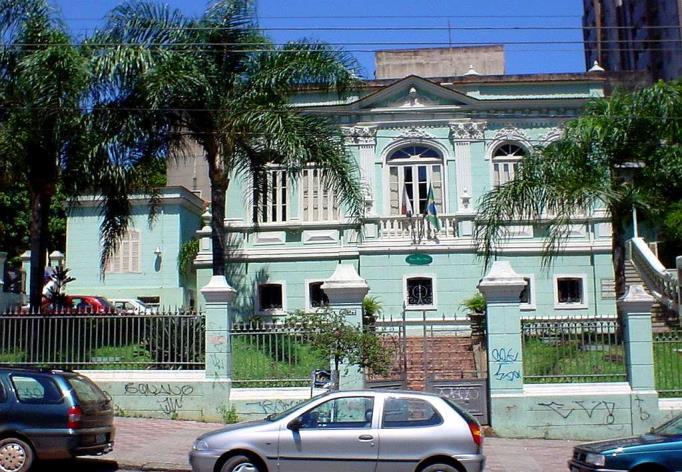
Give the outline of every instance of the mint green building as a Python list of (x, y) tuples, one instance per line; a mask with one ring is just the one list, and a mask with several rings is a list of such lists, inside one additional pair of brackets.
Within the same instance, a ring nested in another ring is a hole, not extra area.
[[(465, 317), (460, 303), (474, 293), (485, 271), (471, 236), (477, 201), (486, 191), (511, 179), (523, 156), (561, 136), (563, 121), (576, 116), (587, 101), (604, 95), (612, 83), (603, 71), (582, 74), (522, 75), (468, 75), (434, 79), (413, 76), (364, 82), (355, 95), (343, 100), (313, 91), (301, 92), (294, 101), (303, 112), (330, 115), (342, 129), (349, 150), (359, 165), (368, 211), (360, 228), (347, 219), (335, 196), (322, 187), (316, 169), (307, 170), (294, 182), (284, 168), (271, 168), (268, 172), (268, 196), (261, 202), (260, 221), (254, 221), (250, 185), (240, 177), (233, 178), (228, 193), (225, 220), (230, 242), (228, 281), (237, 291), (237, 309), (241, 317), (278, 317), (289, 311), (314, 309), (326, 300), (320, 284), (331, 275), (339, 262), (352, 263), (382, 304), (385, 316), (428, 317)], [(94, 199), (85, 199), (69, 213), (66, 264), (78, 280), (68, 287), (70, 292), (118, 297), (135, 297), (165, 305), (187, 305), (201, 302), (196, 290), (207, 284), (211, 275), (210, 231), (205, 212), (208, 191), (204, 159), (200, 153), (169, 170), (169, 186), (163, 192), (160, 216), (151, 228), (147, 223), (147, 201), (135, 200), (134, 226), (101, 279), (99, 269), (98, 208)], [(509, 241), (500, 248), (499, 260), (508, 260), (528, 284), (521, 297), (522, 309), (533, 315), (615, 315), (615, 299), (611, 261), (611, 229), (607, 215), (598, 208), (587, 213), (577, 216), (564, 252), (548, 267), (541, 266), (544, 224), (511, 226)], [(179, 274), (177, 257), (180, 246), (193, 237), (200, 238), (200, 249), (191, 274)], [(433, 190), (439, 224), (438, 230), (424, 219), (429, 187)]]

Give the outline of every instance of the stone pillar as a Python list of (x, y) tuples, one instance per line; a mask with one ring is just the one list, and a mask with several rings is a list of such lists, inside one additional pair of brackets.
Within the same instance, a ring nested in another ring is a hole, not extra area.
[(489, 383), (491, 397), (496, 394), (523, 393), (522, 342), (520, 319), (521, 315), (519, 297), (526, 283), (522, 276), (516, 273), (508, 261), (496, 261), (489, 272), (477, 286), (486, 299), (488, 366)]
[(5, 252), (1, 252), (0, 250), (0, 292), (3, 292), (4, 288), (4, 269), (7, 257), (7, 253)]
[(374, 167), (376, 143), (376, 137), (377, 127), (373, 126), (354, 126), (352, 127), (343, 127), (342, 131), (345, 137), (345, 142), (346, 146), (357, 146), (358, 152), (358, 166), (360, 170), (360, 177), (369, 216), (377, 215), (377, 202), (374, 194), (376, 187), (374, 180)]
[(230, 312), (231, 304), (235, 300), (236, 292), (227, 282), (224, 276), (213, 276), (207, 285), (201, 289), (205, 304), (206, 341), (205, 348), (205, 375), (207, 379), (225, 380), (230, 381), (232, 374), (232, 356), (230, 334), (232, 319)]
[(618, 301), (618, 305), (622, 314), (623, 339), (628, 380), (632, 389), (631, 409), (632, 413), (632, 434), (639, 434), (647, 431), (658, 422), (658, 401), (655, 384), (651, 311), (652, 306), (655, 300), (641, 285), (631, 285), (626, 287), (626, 292)]
[(23, 253), (20, 256), (22, 263), (22, 273), (21, 292), (24, 294), (28, 294), (30, 289), (29, 285), (30, 285), (31, 266), (30, 262), (31, 256), (31, 252), (32, 251), (28, 250)]
[[(450, 136), (453, 143), (455, 158), (454, 166), (456, 171), (456, 177), (455, 206), (453, 209), (458, 214), (473, 215), (474, 211), (472, 203), (473, 187), (472, 166), (471, 145), (472, 143), (484, 140), (484, 134), (487, 124), (485, 121), (458, 121), (449, 123), (450, 129)], [(472, 234), (473, 224), (471, 220), (466, 220), (462, 223), (459, 235), (468, 236)]]
[[(369, 290), (367, 282), (361, 278), (352, 264), (339, 264), (334, 273), (321, 287), (329, 300), (329, 308), (335, 311), (343, 311), (347, 313), (346, 321), (362, 328), (362, 303)], [(339, 385), (344, 388), (362, 388), (364, 384), (363, 374), (352, 366), (344, 365), (340, 367)]]
[(64, 254), (59, 251), (56, 250), (49, 254), (49, 265), (54, 268), (63, 266), (65, 258)]
[(678, 311), (681, 316), (682, 314), (682, 256), (678, 256), (676, 259), (676, 265), (678, 280)]

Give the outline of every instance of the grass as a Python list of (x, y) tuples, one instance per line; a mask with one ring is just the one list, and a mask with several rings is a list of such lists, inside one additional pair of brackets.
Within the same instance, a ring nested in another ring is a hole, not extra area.
[(624, 359), (624, 351), (622, 345), (615, 345), (607, 346), (605, 350), (588, 350), (577, 341), (567, 341), (559, 343), (550, 343), (538, 338), (530, 338), (525, 341), (523, 349), (523, 357), (524, 379), (526, 383), (552, 383), (615, 382), (626, 381), (626, 369)]
[(234, 387), (268, 387), (308, 385), (311, 372), (316, 369), (328, 367), (330, 362), (310, 347), (301, 342), (286, 339), (276, 345), (270, 344), (262, 344), (258, 345), (249, 343), (248, 338), (235, 337), (232, 342)]
[(26, 353), (23, 351), (15, 351), (13, 352), (7, 352), (9, 353), (1, 352), (0, 355), (0, 364), (17, 364), (22, 363), (26, 361)]
[(132, 344), (118, 347), (104, 346), (90, 351), (90, 356), (89, 360), (93, 363), (88, 368), (94, 370), (137, 370), (146, 369), (153, 361), (150, 352), (137, 344)]
[(660, 397), (677, 397), (682, 396), (682, 333), (678, 332), (673, 332), (654, 337), (653, 349), (654, 361), (655, 385)]

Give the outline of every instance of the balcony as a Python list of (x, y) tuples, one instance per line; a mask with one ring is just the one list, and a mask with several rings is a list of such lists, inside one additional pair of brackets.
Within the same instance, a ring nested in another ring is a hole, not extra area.
[(433, 240), (455, 239), (458, 235), (457, 218), (453, 215), (439, 215), (440, 229), (436, 230), (423, 216), (410, 217), (399, 215), (387, 217), (379, 217), (371, 221), (376, 222), (378, 231), (377, 236), (379, 239), (390, 240), (410, 240), (416, 244), (424, 241)]

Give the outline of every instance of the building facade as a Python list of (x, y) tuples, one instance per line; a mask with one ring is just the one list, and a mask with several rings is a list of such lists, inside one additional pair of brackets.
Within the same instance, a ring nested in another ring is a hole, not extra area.
[(608, 71), (648, 71), (654, 79), (672, 80), (682, 76), (682, 0), (583, 0), (584, 4), (583, 22), (586, 60), (589, 67), (596, 61)]

